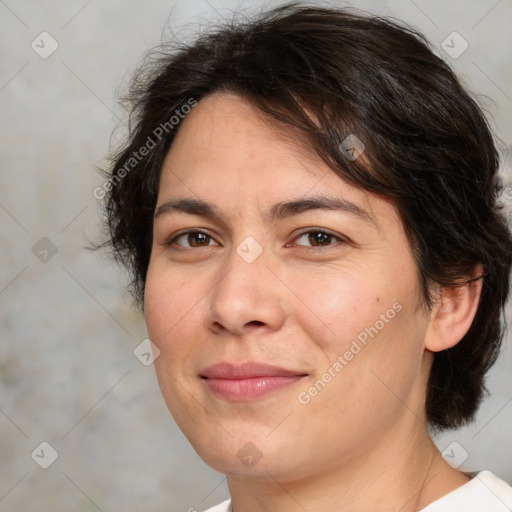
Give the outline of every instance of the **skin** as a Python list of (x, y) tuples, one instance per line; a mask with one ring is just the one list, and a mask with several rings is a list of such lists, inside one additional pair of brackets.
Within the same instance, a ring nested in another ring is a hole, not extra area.
[[(163, 166), (155, 218), (152, 250), (145, 291), (145, 313), (149, 337), (162, 353), (154, 362), (159, 384), (169, 410), (199, 455), (213, 468), (226, 474), (235, 512), (315, 510), (319, 511), (411, 511), (420, 509), (469, 480), (444, 462), (428, 434), (424, 410), (426, 388), (433, 352), (455, 345), (470, 327), (478, 302), (480, 283), (454, 290), (438, 290), (439, 300), (431, 312), (422, 307), (418, 273), (397, 210), (389, 199), (358, 189), (341, 179), (318, 157), (305, 148), (293, 134), (275, 126), (260, 111), (234, 94), (216, 93), (201, 100), (182, 123)], [(225, 362), (258, 361), (294, 370), (307, 375), (294, 384), (251, 401), (230, 401), (214, 396), (199, 374), (210, 365)], [(308, 404), (299, 403), (298, 394), (308, 390), (350, 347), (353, 340), (397, 303), (402, 307)], [(372, 221), (346, 211), (315, 209), (273, 220), (266, 215), (273, 204), (320, 195), (345, 199), (365, 210)], [(218, 219), (159, 207), (168, 201), (187, 198), (211, 202), (222, 215)], [(250, 235), (264, 251), (250, 264), (236, 250)], [(237, 454), (243, 447), (260, 460), (249, 466)], [(205, 235), (178, 236), (185, 230), (197, 230)], [(321, 227), (334, 236), (313, 235)]]

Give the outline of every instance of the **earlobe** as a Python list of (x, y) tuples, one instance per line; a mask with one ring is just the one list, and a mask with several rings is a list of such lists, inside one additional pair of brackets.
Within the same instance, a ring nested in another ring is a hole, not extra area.
[(443, 288), (440, 292), (439, 299), (432, 309), (429, 323), (425, 337), (425, 348), (433, 352), (438, 352), (455, 346), (464, 336), (470, 328), (477, 311), (483, 283), (483, 266), (480, 264), (475, 267), (474, 278), (464, 285), (451, 288)]

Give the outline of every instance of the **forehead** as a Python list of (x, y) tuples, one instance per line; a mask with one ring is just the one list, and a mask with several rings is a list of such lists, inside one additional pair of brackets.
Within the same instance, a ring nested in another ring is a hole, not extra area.
[[(318, 168), (318, 157), (300, 141), (297, 134), (283, 125), (278, 125), (276, 120), (265, 114), (255, 106), (234, 93), (216, 92), (202, 99), (180, 124), (164, 165), (164, 171), (167, 164), (187, 164), (187, 176), (193, 178), (193, 173), (199, 171), (205, 176), (210, 171), (216, 171), (219, 179), (226, 178), (229, 170), (236, 169), (241, 177), (248, 178), (248, 173), (244, 174), (244, 170), (258, 167), (260, 173), (270, 168), (276, 177), (280, 169), (284, 171), (293, 165), (301, 167), (315, 177), (323, 170)], [(323, 168), (324, 175), (327, 168)]]
[(280, 125), (256, 107), (236, 94), (223, 92), (213, 94), (202, 99), (181, 123), (172, 145), (165, 159), (161, 175), (158, 204), (173, 198), (187, 197), (222, 203), (227, 207), (244, 210), (249, 201), (264, 207), (262, 203), (272, 203), (315, 195), (335, 196), (352, 202), (376, 217), (393, 215), (395, 223), (400, 218), (392, 201), (355, 186), (340, 177), (291, 129)]

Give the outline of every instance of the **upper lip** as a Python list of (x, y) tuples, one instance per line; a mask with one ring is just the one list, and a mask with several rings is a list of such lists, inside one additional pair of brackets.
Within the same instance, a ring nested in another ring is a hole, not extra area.
[(218, 364), (213, 365), (207, 368), (200, 373), (200, 377), (211, 379), (243, 379), (261, 377), (283, 376), (282, 377), (302, 376), (307, 375), (303, 372), (290, 370), (277, 366), (255, 362), (248, 362), (240, 364), (223, 362)]

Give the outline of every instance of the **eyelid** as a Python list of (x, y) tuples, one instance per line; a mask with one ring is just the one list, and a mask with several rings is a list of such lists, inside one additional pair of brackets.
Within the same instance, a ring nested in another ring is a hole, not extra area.
[[(165, 243), (166, 247), (176, 246), (183, 249), (198, 249), (211, 247), (211, 244), (199, 247), (190, 247), (182, 246), (176, 243), (177, 239), (186, 235), (200, 233), (205, 235), (218, 244), (213, 235), (207, 229), (201, 228), (188, 228), (190, 229), (185, 229), (173, 234)], [(309, 228), (304, 228), (294, 236), (293, 241), (294, 241), (304, 235), (312, 232), (317, 233), (321, 233), (335, 238), (337, 243), (346, 244), (351, 242), (347, 237), (333, 232), (325, 228), (315, 227), (307, 227)], [(317, 246), (311, 246), (299, 244), (293, 244), (297, 247), (300, 247), (301, 249), (318, 251), (319, 250), (325, 250), (336, 245), (336, 243), (330, 243), (332, 244)]]
[[(188, 228), (190, 229), (185, 229), (171, 235), (171, 237), (164, 244), (169, 247), (175, 244), (176, 240), (181, 237), (186, 235), (198, 233), (204, 234), (217, 243), (214, 236), (206, 229), (202, 228)], [(176, 246), (181, 248), (188, 249), (194, 249), (210, 247), (210, 243), (206, 246), (194, 248), (195, 247), (189, 247), (183, 246), (176, 244)]]
[[(340, 234), (335, 233), (325, 228), (315, 227), (309, 227), (302, 230), (295, 236), (293, 240), (295, 240), (306, 234), (313, 232), (316, 233), (322, 233), (326, 235), (330, 236), (336, 239), (338, 243), (347, 244), (352, 242), (348, 238)], [(311, 246), (294, 244), (302, 248), (315, 250), (324, 249), (324, 250), (335, 246), (335, 243), (324, 246)]]

